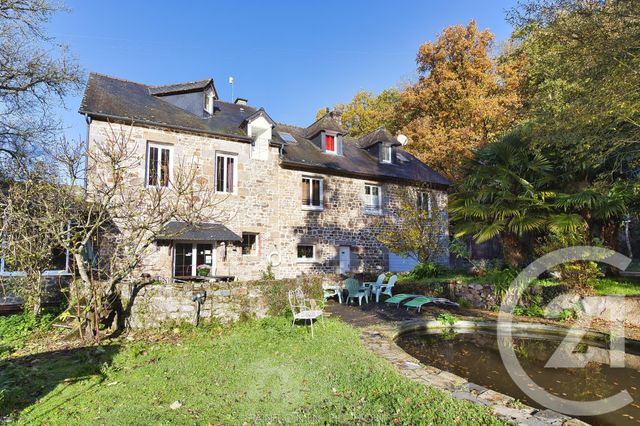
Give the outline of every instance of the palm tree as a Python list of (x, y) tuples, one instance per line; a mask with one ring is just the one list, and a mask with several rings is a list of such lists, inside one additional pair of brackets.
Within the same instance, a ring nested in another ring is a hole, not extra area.
[(560, 212), (554, 203), (557, 193), (551, 189), (554, 179), (552, 164), (539, 152), (533, 152), (526, 141), (521, 135), (514, 133), (506, 136), (499, 141), (485, 146), (476, 152), (475, 158), (470, 162), (468, 176), (461, 186), (460, 191), (452, 195), (450, 206), (452, 220), (456, 225), (456, 237), (472, 235), (476, 242), (483, 242), (500, 235), (503, 246), (503, 252), (507, 265), (514, 267), (520, 266), (524, 260), (522, 237), (541, 231), (549, 227), (569, 231), (577, 229), (583, 221), (579, 214)]

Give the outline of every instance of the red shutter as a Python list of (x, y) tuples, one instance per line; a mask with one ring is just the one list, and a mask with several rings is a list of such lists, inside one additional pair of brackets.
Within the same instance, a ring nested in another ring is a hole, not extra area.
[(335, 138), (334, 136), (326, 135), (326, 142), (325, 140), (326, 151), (335, 151)]

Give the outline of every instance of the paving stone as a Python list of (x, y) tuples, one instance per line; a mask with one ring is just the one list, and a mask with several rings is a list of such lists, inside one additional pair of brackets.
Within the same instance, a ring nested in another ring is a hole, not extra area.
[(439, 376), (454, 383), (455, 385), (460, 386), (468, 382), (467, 381), (467, 380), (463, 378), (452, 373), (450, 373), (446, 371), (440, 371)]
[(534, 417), (542, 420), (547, 422), (547, 424), (557, 425), (560, 426), (565, 422), (572, 419), (570, 417), (549, 409), (545, 409), (535, 413)]
[(563, 423), (563, 426), (589, 426), (589, 424), (577, 419), (573, 418), (569, 420), (568, 420)]
[(463, 388), (470, 392), (475, 394), (478, 395), (490, 389), (487, 388), (476, 384), (474, 383), (468, 382), (463, 385)]
[(530, 407), (525, 409), (521, 408), (517, 408), (502, 406), (498, 405), (493, 407), (493, 412), (497, 415), (504, 417), (515, 419), (526, 419), (532, 417), (531, 415), (534, 409)]
[(488, 402), (494, 405), (501, 405), (506, 406), (511, 403), (515, 400), (514, 398), (497, 392), (492, 390), (488, 390), (479, 395), (479, 398)]

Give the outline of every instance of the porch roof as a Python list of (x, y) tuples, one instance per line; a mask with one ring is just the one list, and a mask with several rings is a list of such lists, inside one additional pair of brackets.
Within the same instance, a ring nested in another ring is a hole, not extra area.
[(184, 222), (172, 221), (166, 225), (163, 234), (158, 240), (185, 241), (242, 241), (242, 238), (222, 224), (212, 223), (205, 223), (191, 224)]

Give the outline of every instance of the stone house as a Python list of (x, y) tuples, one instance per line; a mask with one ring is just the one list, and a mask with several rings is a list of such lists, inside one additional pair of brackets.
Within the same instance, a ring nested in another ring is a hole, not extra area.
[(245, 98), (226, 103), (218, 98), (213, 79), (161, 86), (153, 86), (93, 73), (89, 78), (79, 112), (87, 117), (89, 144), (104, 143), (113, 126), (126, 126), (140, 158), (138, 170), (133, 170), (148, 187), (170, 185), (173, 169), (185, 158), (198, 162), (200, 175), (224, 200), (220, 205), (229, 215), (224, 223), (212, 221), (193, 228), (178, 222), (169, 223), (171, 239), (157, 241), (147, 263), (150, 273), (166, 278), (195, 276), (197, 265), (209, 264), (213, 276), (255, 280), (271, 264), (275, 277), (295, 277), (305, 273), (332, 273), (369, 272), (410, 269), (416, 261), (392, 253), (375, 238), (381, 218), (395, 215), (401, 194), (411, 194), (417, 204), (442, 218), (441, 247), (437, 261), (448, 263), (447, 192), (450, 182), (404, 150), (398, 139), (381, 128), (360, 138), (349, 137), (334, 114), (328, 113), (306, 128), (276, 123), (264, 109), (250, 106)]

